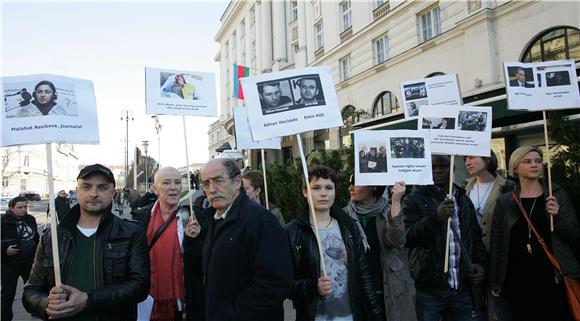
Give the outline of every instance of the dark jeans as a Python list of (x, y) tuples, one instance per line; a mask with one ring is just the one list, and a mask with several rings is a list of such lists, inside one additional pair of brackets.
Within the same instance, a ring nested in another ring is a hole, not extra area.
[(451, 289), (447, 289), (444, 294), (438, 293), (428, 292), (420, 290), (416, 290), (416, 309), (418, 321), (440, 321), (444, 315), (447, 321), (472, 321), (472, 304), (470, 292), (466, 289), (455, 290)]
[(17, 287), (19, 277), (22, 277), (25, 284), (29, 277), (33, 261), (29, 262), (19, 263), (2, 263), (1, 268), (1, 321), (11, 321), (13, 317), (12, 307)]

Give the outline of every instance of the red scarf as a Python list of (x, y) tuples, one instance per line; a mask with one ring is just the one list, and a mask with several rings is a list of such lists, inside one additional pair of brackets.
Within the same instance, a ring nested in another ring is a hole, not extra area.
[[(175, 218), (158, 239), (150, 251), (151, 277), (150, 295), (154, 298), (154, 303), (151, 320), (174, 320), (176, 303), (176, 299), (184, 300), (184, 280), (182, 262), (182, 255), (177, 234), (177, 222), (179, 218)], [(154, 208), (147, 231), (148, 244), (150, 244), (154, 235), (165, 222), (161, 214), (159, 203), (157, 203)], [(166, 218), (170, 219), (171, 215)]]

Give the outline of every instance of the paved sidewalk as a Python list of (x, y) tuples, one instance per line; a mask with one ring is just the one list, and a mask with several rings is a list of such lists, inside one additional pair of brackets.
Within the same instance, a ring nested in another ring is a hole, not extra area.
[(13, 315), (14, 313), (13, 321), (23, 321), (36, 320), (40, 320), (42, 319), (35, 318), (30, 315), (24, 308), (22, 304), (22, 293), (24, 284), (23, 283), (21, 278), (19, 278), (19, 280), (15, 297), (13, 304)]

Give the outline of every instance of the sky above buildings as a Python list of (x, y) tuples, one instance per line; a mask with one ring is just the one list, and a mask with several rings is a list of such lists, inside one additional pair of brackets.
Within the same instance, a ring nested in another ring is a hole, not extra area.
[[(143, 2), (70, 1), (55, 3), (48, 1), (1, 1), (1, 75), (9, 76), (47, 73), (92, 80), (94, 84), (97, 105), (100, 139), (100, 145), (75, 145), (83, 164), (98, 162), (113, 165), (124, 164), (126, 125), (121, 119), (124, 110), (131, 110), (133, 120), (129, 122), (129, 136), (130, 162), (135, 145), (141, 147), (143, 140), (149, 140), (149, 155), (158, 159), (158, 141), (153, 118), (145, 113), (145, 67), (214, 72), (216, 76), (216, 91), (219, 98), (219, 64), (213, 60), (219, 50), (219, 46), (213, 39), (220, 26), (220, 18), (228, 5), (227, 1), (194, 1), (165, 3)], [(185, 146), (181, 116), (161, 116), (161, 162), (163, 166), (185, 166)], [(208, 127), (217, 117), (197, 117), (187, 116), (186, 120), (190, 163), (207, 161), (208, 157)]]

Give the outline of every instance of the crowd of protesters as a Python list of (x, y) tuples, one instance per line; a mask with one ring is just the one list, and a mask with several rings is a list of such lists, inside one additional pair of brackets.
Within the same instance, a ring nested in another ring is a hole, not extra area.
[[(343, 187), (335, 170), (323, 165), (311, 165), (302, 187), (304, 202), (296, 206), (295, 218), (286, 224), (278, 208), (266, 199), (262, 175), (254, 170), (243, 173), (232, 159), (214, 159), (205, 164), (191, 185), (201, 187), (202, 193), (193, 203), (193, 213), (188, 202), (181, 200), (182, 178), (178, 170), (170, 167), (160, 168), (155, 175), (152, 188), (134, 213), (134, 220), (122, 219), (112, 213), (115, 185), (114, 175), (107, 167), (97, 164), (83, 168), (77, 178), (78, 203), (68, 210), (69, 203), (57, 204), (59, 257), (62, 285), (55, 280), (50, 227), (38, 235), (34, 217), (27, 213), (27, 200), (18, 196), (10, 202), (8, 211), (2, 215), (2, 320), (11, 320), (17, 280), (21, 277), (25, 282), (22, 301), (27, 311), (42, 319), (91, 320), (284, 320), (284, 300), (291, 299), (298, 320), (466, 321), (470, 320), (557, 321), (573, 320), (568, 308), (562, 277), (580, 277), (580, 260), (571, 248), (580, 242), (580, 228), (575, 211), (565, 191), (554, 183), (551, 196), (543, 178), (542, 154), (539, 149), (525, 146), (515, 150), (509, 160), (510, 181), (497, 173), (498, 161), (494, 153), (487, 157), (468, 156), (463, 159), (470, 178), (460, 185), (450, 183), (450, 160), (448, 156), (432, 155), (433, 185), (409, 187), (401, 180), (386, 192), (385, 186), (358, 186), (356, 175)], [(335, 202), (337, 190), (348, 187), (350, 202), (341, 209)], [(540, 243), (542, 238), (561, 266), (561, 273), (556, 271)]]

